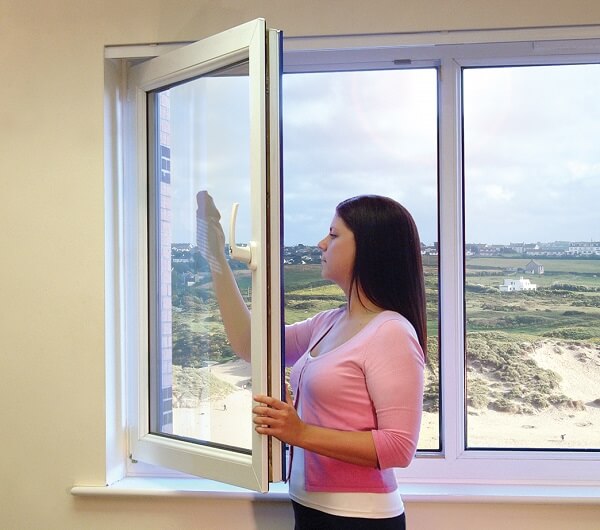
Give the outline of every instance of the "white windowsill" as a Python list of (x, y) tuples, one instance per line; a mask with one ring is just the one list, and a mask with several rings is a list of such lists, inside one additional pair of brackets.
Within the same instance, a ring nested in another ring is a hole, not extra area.
[(127, 477), (107, 486), (88, 486), (78, 485), (71, 488), (71, 493), (76, 496), (141, 496), (164, 497), (209, 497), (233, 499), (241, 499), (274, 501), (289, 500), (287, 484), (279, 483), (270, 485), (271, 490), (267, 493), (261, 493), (215, 481), (199, 478), (128, 477)]
[[(472, 484), (439, 484), (399, 484), (403, 500), (408, 503), (415, 502), (491, 503), (526, 503), (539, 504), (543, 503), (600, 504), (600, 487), (590, 486), (508, 485)], [(76, 496), (112, 496), (193, 497), (217, 498), (233, 500), (272, 501), (285, 501), (289, 499), (287, 485), (282, 483), (272, 484), (269, 492), (264, 494), (205, 479), (191, 479), (144, 477), (128, 477), (108, 486), (74, 486), (70, 492)]]

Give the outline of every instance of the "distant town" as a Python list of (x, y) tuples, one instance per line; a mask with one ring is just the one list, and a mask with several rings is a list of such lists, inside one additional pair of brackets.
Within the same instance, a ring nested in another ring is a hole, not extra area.
[[(582, 242), (557, 241), (548, 243), (511, 243), (507, 245), (501, 245), (484, 243), (478, 244), (467, 244), (465, 250), (467, 257), (526, 257), (565, 258), (600, 257), (600, 241)], [(283, 251), (283, 261), (284, 265), (317, 264), (321, 262), (321, 252), (318, 247), (299, 244), (292, 246), (284, 246)], [(184, 243), (171, 244), (172, 264), (191, 263), (195, 261), (194, 255), (198, 253), (195, 245)], [(439, 252), (438, 243), (431, 245), (421, 244), (421, 255), (437, 256)]]
[(600, 257), (600, 241), (580, 242), (557, 241), (548, 243), (511, 243), (507, 245), (481, 244), (466, 244), (466, 256), (488, 257), (498, 256), (515, 257), (523, 256), (528, 257), (545, 257), (549, 258), (564, 257)]

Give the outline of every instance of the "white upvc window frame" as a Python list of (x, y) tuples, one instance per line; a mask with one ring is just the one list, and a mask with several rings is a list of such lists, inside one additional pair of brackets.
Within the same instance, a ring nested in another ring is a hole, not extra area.
[(279, 285), (280, 230), (279, 102), (279, 32), (267, 29), (264, 20), (259, 19), (170, 52), (130, 68), (127, 75), (129, 122), (131, 127), (126, 134), (133, 140), (126, 154), (123, 213), (126, 230), (124, 277), (137, 279), (126, 285), (125, 300), (127, 382), (129, 449), (131, 461), (141, 461), (262, 492), (268, 491), (269, 482), (282, 480), (284, 445), (252, 431), (252, 445), (250, 454), (155, 434), (151, 430), (149, 418), (149, 362), (151, 313), (148, 309), (149, 286), (148, 265), (150, 259), (148, 221), (154, 215), (149, 209), (148, 125), (152, 114), (147, 101), (150, 93), (243, 61), (248, 61), (250, 86), (250, 185), (252, 229), (250, 247), (252, 251), (251, 366), (253, 392), (282, 397), (281, 360), (281, 305), (279, 289), (267, 289), (270, 284)]
[[(461, 68), (470, 66), (531, 65), (600, 62), (599, 27), (507, 30), (343, 37), (295, 38), (285, 40), (284, 73), (352, 69), (404, 68), (436, 65), (441, 79), (439, 97), (439, 179), (440, 297), (441, 398), (443, 452), (420, 453), (408, 469), (398, 470), (397, 477), (405, 491), (415, 491), (415, 487), (430, 485), (437, 491), (432, 498), (447, 498), (447, 492), (458, 486), (556, 487), (560, 490), (547, 495), (548, 499), (557, 499), (570, 488), (579, 491), (579, 498), (594, 499), (600, 489), (600, 454), (596, 452), (562, 451), (465, 450), (464, 407), (465, 372), (464, 367), (464, 256), (463, 197), (461, 109)], [(160, 47), (143, 47), (129, 52), (122, 46), (107, 51), (107, 58), (159, 55), (181, 44)], [(458, 497), (472, 499), (477, 490), (464, 490)]]
[[(464, 266), (464, 197), (462, 109), (462, 73), (464, 68), (476, 67), (537, 66), (546, 65), (600, 63), (600, 39), (586, 41), (534, 42), (529, 41), (456, 46), (448, 45), (441, 50), (440, 77), (446, 81), (440, 84), (440, 172), (439, 176), (440, 210), (440, 337), (441, 352), (440, 366), (442, 395), (441, 400), (443, 450), (440, 455), (420, 453), (408, 470), (401, 470), (396, 474), (400, 483), (450, 483), (498, 485), (589, 486), (597, 488), (600, 484), (600, 451), (466, 449), (466, 402)], [(572, 54), (581, 45), (581, 53)]]

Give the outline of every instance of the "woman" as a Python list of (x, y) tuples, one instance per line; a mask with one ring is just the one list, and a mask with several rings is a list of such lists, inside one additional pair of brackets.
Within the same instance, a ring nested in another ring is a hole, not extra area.
[[(319, 244), (322, 254), (322, 276), (340, 286), (348, 299), (345, 307), (320, 313), (310, 319), (285, 327), (286, 365), (293, 365), (291, 376), (294, 402), (288, 394), (286, 402), (263, 395), (254, 396), (257, 406), (253, 409), (255, 428), (258, 433), (275, 437), (291, 446), (290, 496), (293, 504), (297, 529), (405, 528), (404, 507), (397, 488), (393, 467), (408, 467), (416, 451), (422, 408), (424, 353), (426, 349), (425, 294), (418, 233), (413, 219), (405, 208), (389, 198), (367, 195), (348, 199), (337, 206), (328, 234)], [(240, 295), (235, 296), (235, 282), (222, 257), (218, 259), (218, 272), (214, 266), (216, 251), (208, 255), (217, 296), (230, 342), (240, 356), (248, 358), (249, 314)], [(209, 196), (198, 194), (200, 243), (212, 240), (212, 249), (223, 248), (218, 214)]]

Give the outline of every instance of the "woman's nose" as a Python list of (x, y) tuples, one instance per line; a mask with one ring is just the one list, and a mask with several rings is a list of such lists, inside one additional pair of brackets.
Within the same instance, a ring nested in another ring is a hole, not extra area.
[(317, 245), (319, 249), (324, 250), (326, 249), (326, 239), (328, 238), (324, 238), (320, 241), (319, 241), (318, 245)]

